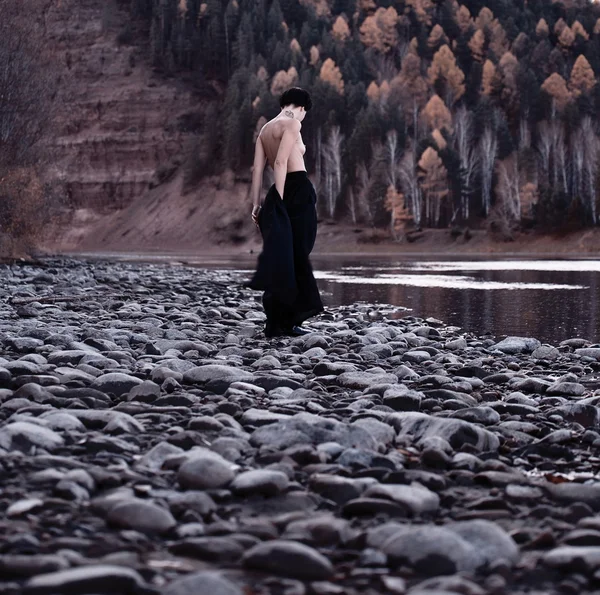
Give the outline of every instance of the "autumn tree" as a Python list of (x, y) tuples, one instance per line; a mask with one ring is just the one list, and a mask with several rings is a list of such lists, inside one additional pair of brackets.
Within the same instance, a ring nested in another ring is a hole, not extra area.
[(567, 87), (566, 81), (557, 73), (552, 73), (544, 82), (540, 88), (547, 93), (554, 101), (558, 109), (562, 111), (572, 100), (572, 96)]
[(323, 64), (320, 70), (319, 77), (322, 81), (328, 84), (336, 90), (340, 95), (344, 95), (344, 83), (340, 69), (336, 65), (334, 61), (329, 57)]
[(433, 95), (422, 111), (421, 118), (430, 130), (437, 129), (446, 129), (450, 131), (452, 130), (452, 117), (449, 110), (443, 101), (438, 95)]
[(549, 34), (549, 28), (547, 23), (545, 19), (541, 18), (538, 22), (535, 31), (537, 37), (541, 39), (546, 39)]
[(442, 161), (437, 152), (432, 147), (428, 147), (423, 153), (418, 164), (418, 176), (425, 201), (424, 208), (424, 217), (427, 224), (437, 227), (440, 223), (442, 203), (449, 193), (447, 175), (447, 171)]
[(421, 74), (421, 59), (410, 51), (403, 59), (400, 73), (390, 81), (391, 94), (398, 97), (404, 111), (412, 121), (414, 138), (418, 140), (418, 114), (420, 109), (424, 106), (427, 101), (428, 93), (428, 87), (427, 82)]
[(464, 80), (464, 74), (458, 66), (454, 55), (448, 45), (444, 45), (440, 49), (434, 56), (431, 64), (427, 72), (430, 84), (436, 88), (442, 91), (447, 98), (449, 104), (453, 104), (461, 98), (465, 91)]
[(486, 60), (483, 66), (482, 80), (481, 85), (481, 93), (486, 96), (492, 96), (498, 93), (500, 89), (501, 83), (500, 77), (495, 66), (491, 60)]
[(501, 58), (499, 64), (499, 70), (501, 78), (502, 91), (501, 92), (501, 98), (506, 112), (512, 115), (517, 114), (520, 102), (520, 90), (518, 78), (519, 74), (519, 63), (516, 57), (510, 52), (505, 52)]
[(274, 76), (271, 83), (271, 94), (278, 96), (289, 87), (296, 85), (298, 78), (298, 73), (295, 67), (291, 66), (287, 71), (279, 71)]
[(473, 25), (473, 21), (470, 13), (468, 9), (465, 5), (461, 5), (456, 14), (456, 21), (458, 26), (460, 30), (463, 34), (467, 33)]
[(340, 14), (336, 19), (332, 27), (332, 35), (337, 41), (342, 42), (346, 41), (350, 36), (350, 30), (347, 22), (345, 18)]
[(575, 41), (575, 35), (570, 27), (565, 26), (558, 37), (558, 41), (563, 50), (568, 50), (572, 46)]
[(427, 43), (428, 47), (432, 50), (438, 50), (442, 44), (448, 44), (448, 39), (442, 27), (437, 23), (432, 29), (428, 38)]
[(484, 6), (480, 11), (475, 21), (475, 25), (478, 29), (482, 30), (485, 28), (490, 26), (494, 20), (494, 14), (489, 8)]
[(471, 51), (474, 60), (479, 62), (483, 62), (485, 54), (485, 44), (486, 44), (484, 32), (480, 29), (477, 29), (469, 41), (468, 46)]
[(431, 26), (432, 22), (432, 17), (435, 7), (433, 0), (406, 0), (406, 5), (412, 9), (418, 21), (425, 26)]
[(583, 39), (587, 41), (589, 39), (589, 35), (586, 30), (581, 23), (577, 20), (576, 19), (571, 26), (571, 30), (572, 32), (575, 36), (579, 36)]
[(398, 44), (398, 33), (397, 28), (398, 18), (398, 14), (394, 7), (390, 7), (386, 8), (380, 7), (374, 14), (367, 17), (360, 27), (360, 39), (365, 46), (373, 48), (382, 53), (387, 53)]
[(591, 66), (585, 56), (581, 53), (574, 64), (569, 81), (568, 88), (571, 92), (573, 97), (577, 98), (582, 94), (587, 95), (592, 90), (596, 83), (595, 75)]

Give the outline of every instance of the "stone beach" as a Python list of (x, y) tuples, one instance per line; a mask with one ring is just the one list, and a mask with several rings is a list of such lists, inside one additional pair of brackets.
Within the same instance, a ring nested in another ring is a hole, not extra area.
[(0, 594), (21, 595), (297, 595), (376, 594), (445, 595), (597, 593), (600, 589), (600, 350), (596, 337), (573, 338), (551, 347), (529, 337), (479, 337), (434, 319), (419, 319), (386, 304), (331, 308), (305, 325), (315, 331), (305, 336), (265, 340), (260, 295), (241, 287), (246, 275), (233, 271), (211, 271), (180, 265), (50, 259), (38, 263), (1, 266), (0, 283)]

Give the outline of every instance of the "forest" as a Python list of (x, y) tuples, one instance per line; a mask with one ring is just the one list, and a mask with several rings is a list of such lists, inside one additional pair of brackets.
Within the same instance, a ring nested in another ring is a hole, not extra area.
[(468, 225), (490, 225), (509, 234), (513, 228), (536, 226), (543, 229), (592, 227), (600, 222), (598, 185), (600, 149), (598, 118), (600, 107), (600, 5), (583, 0), (366, 0), (131, 0), (132, 18), (146, 23), (153, 66), (173, 77), (185, 71), (201, 87), (213, 89), (218, 97), (214, 109), (208, 110), (202, 123), (204, 175), (223, 167), (238, 172), (251, 168), (254, 141), (261, 126), (279, 111), (278, 96), (288, 86), (301, 86), (312, 94), (314, 107), (303, 123), (303, 137), (308, 146), (307, 166), (318, 190), (320, 215), (388, 229), (399, 238), (408, 227), (442, 227)]

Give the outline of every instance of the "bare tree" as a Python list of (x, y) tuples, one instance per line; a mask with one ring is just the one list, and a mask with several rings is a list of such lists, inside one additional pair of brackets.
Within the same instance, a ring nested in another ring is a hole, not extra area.
[(521, 184), (518, 153), (514, 151), (509, 157), (503, 160), (498, 163), (497, 171), (498, 175), (497, 188), (498, 195), (501, 201), (501, 210), (507, 222), (518, 222), (521, 218), (521, 207), (520, 192)]
[(393, 129), (387, 132), (385, 145), (386, 151), (386, 155), (388, 166), (388, 184), (396, 188), (397, 178), (397, 162), (399, 154), (398, 138), (398, 134), (396, 130)]
[(323, 147), (324, 171), (324, 193), (326, 198), (327, 210), (329, 217), (334, 216), (341, 188), (341, 155), (342, 143), (344, 138), (340, 131), (340, 126), (333, 126), (330, 131), (325, 147)]
[(415, 154), (411, 146), (405, 152), (403, 157), (400, 162), (398, 167), (398, 171), (401, 187), (408, 203), (416, 226), (420, 226), (422, 217), (422, 195), (417, 172)]
[(497, 152), (497, 137), (494, 125), (487, 125), (483, 133), (479, 145), (481, 157), (482, 193), (482, 205), (486, 216), (488, 215), (491, 205), (491, 195), (493, 176)]
[(473, 115), (463, 106), (457, 110), (454, 116), (454, 143), (455, 149), (459, 156), (460, 164), (461, 191), (460, 202), (461, 214), (464, 219), (468, 219), (469, 215), (469, 205), (472, 192), (472, 186), (475, 175), (480, 164), (480, 154), (477, 147), (473, 141)]

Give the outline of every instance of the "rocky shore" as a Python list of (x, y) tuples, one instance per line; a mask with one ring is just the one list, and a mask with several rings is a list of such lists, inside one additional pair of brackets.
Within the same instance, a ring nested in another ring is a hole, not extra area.
[(241, 287), (241, 273), (199, 270), (181, 266), (50, 260), (38, 265), (1, 266), (0, 289), (0, 594), (326, 595), (347, 594), (473, 595), (513, 593), (594, 593), (600, 588), (600, 346), (576, 337), (557, 346), (541, 345), (535, 338), (476, 337), (436, 320), (389, 316), (389, 307), (369, 305), (330, 309), (310, 325), (316, 331), (304, 337), (264, 340), (260, 296)]

